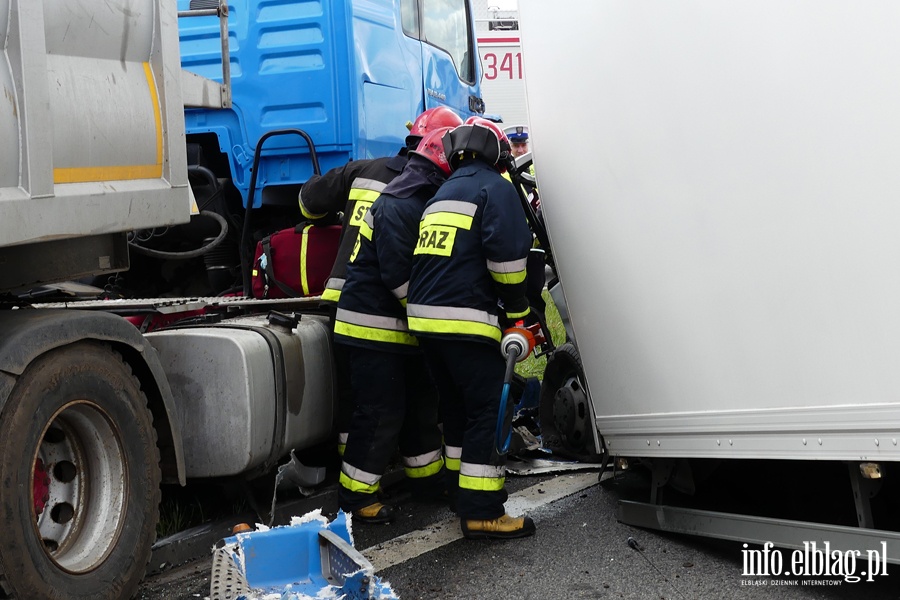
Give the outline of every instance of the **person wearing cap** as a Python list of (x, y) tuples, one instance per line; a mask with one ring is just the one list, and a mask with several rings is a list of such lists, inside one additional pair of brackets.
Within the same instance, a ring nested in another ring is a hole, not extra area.
[[(543, 315), (546, 309), (546, 304), (541, 293), (545, 284), (545, 258), (544, 251), (539, 248), (535, 241), (536, 246), (530, 254), (528, 266), (528, 295), (531, 306), (539, 311)], [(504, 132), (510, 140), (510, 153), (516, 158), (529, 153), (529, 134), (527, 126), (518, 125), (505, 128)], [(539, 192), (533, 183), (522, 182), (522, 189), (538, 220), (543, 222)], [(535, 175), (534, 165), (530, 164), (528, 171), (533, 179)], [(504, 177), (512, 181), (512, 177), (508, 173), (504, 173)]]
[[(409, 132), (404, 145), (395, 156), (350, 161), (345, 165), (331, 169), (323, 175), (311, 177), (302, 187), (299, 194), (299, 203), (302, 215), (313, 225), (330, 225), (336, 222), (338, 215), (343, 211), (341, 238), (336, 258), (321, 298), (323, 303), (334, 311), (341, 295), (348, 261), (358, 239), (360, 226), (366, 213), (383, 190), (405, 167), (409, 150), (414, 150), (429, 131), (461, 124), (463, 120), (451, 109), (442, 106), (425, 110), (413, 122), (406, 125)], [(345, 449), (350, 419), (354, 409), (354, 402), (347, 382), (350, 378), (348, 363), (341, 346), (334, 345), (335, 368), (338, 382), (338, 454), (342, 456)]]
[(351, 385), (356, 402), (342, 463), (338, 501), (341, 509), (352, 514), (355, 522), (386, 523), (394, 520), (394, 509), (377, 498), (381, 478), (398, 444), (405, 473), (414, 495), (425, 500), (446, 499), (441, 434), (438, 424), (438, 394), (430, 378), (416, 339), (408, 330), (405, 308), (413, 251), (419, 238), (419, 222), (425, 205), (450, 173), (441, 139), (450, 127), (430, 131), (408, 155), (408, 161), (401, 174), (388, 184), (363, 218), (359, 237), (346, 269), (346, 279), (338, 305), (334, 329), (335, 342), (345, 347), (350, 361)]
[(515, 157), (521, 156), (529, 152), (529, 135), (527, 126), (518, 125), (509, 127), (504, 130), (510, 142), (511, 154)]
[[(510, 153), (513, 158), (517, 158), (530, 152), (529, 143), (529, 134), (527, 126), (517, 125), (508, 127), (503, 130), (509, 140), (510, 146)], [(536, 188), (532, 185), (523, 185), (523, 189), (536, 214), (540, 212), (540, 202)], [(529, 172), (532, 178), (535, 176), (533, 163), (529, 167)], [(511, 181), (512, 179), (507, 172), (503, 176)]]

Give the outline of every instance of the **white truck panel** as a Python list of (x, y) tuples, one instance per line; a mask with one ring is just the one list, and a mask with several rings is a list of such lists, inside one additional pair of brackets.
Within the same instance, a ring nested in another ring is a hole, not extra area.
[[(897, 440), (900, 428), (900, 202), (900, 110), (900, 36), (900, 5), (889, 1), (800, 0), (789, 2), (644, 1), (618, 0), (570, 2), (565, 11), (540, 0), (519, 0), (533, 148), (545, 216), (600, 429), (614, 454), (794, 458), (899, 458)], [(579, 126), (590, 122), (591, 139), (579, 138)], [(560, 54), (584, 60), (558, 61)]]
[(483, 71), (482, 90), (486, 113), (501, 116), (504, 126), (515, 125), (528, 125), (528, 115), (524, 83), (524, 67), (518, 30), (479, 32), (478, 41), (479, 52)]

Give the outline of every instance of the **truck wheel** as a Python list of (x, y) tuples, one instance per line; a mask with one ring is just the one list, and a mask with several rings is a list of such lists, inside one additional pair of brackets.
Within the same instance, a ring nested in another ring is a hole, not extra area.
[(596, 453), (593, 436), (594, 417), (587, 391), (583, 384), (584, 378), (580, 356), (576, 347), (571, 343), (564, 343), (556, 348), (548, 360), (541, 389), (540, 416), (541, 433), (544, 446), (559, 455), (587, 462), (599, 462), (602, 457)]
[(92, 342), (82, 342), (46, 353), (29, 365), (18, 381), (0, 416), (0, 598), (76, 600), (129, 598), (135, 593), (145, 571), (158, 519), (160, 472), (156, 435), (145, 396), (127, 364), (109, 346)]

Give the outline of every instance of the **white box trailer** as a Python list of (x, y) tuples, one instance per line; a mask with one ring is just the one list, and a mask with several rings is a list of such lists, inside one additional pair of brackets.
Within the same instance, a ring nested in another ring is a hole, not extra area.
[[(900, 5), (888, 1), (796, 0), (789, 2), (584, 0), (567, 3), (565, 11), (540, 0), (520, 0), (519, 7), (533, 148), (543, 208), (588, 389), (595, 434), (612, 456), (652, 459), (773, 459), (888, 463), (900, 460), (900, 205), (900, 78)], [(856, 486), (860, 526), (873, 527), (866, 503)], [(666, 528), (664, 512), (657, 511), (642, 522)], [(749, 526), (729, 537), (754, 539)], [(890, 555), (900, 556), (895, 536)]]

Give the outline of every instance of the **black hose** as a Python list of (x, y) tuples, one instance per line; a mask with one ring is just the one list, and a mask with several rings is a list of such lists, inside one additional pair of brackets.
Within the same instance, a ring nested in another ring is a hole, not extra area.
[(134, 242), (129, 242), (129, 247), (139, 254), (155, 258), (167, 259), (184, 260), (199, 257), (205, 254), (220, 244), (224, 239), (228, 232), (228, 225), (225, 219), (220, 215), (211, 211), (201, 211), (199, 215), (212, 218), (218, 222), (220, 226), (220, 231), (217, 237), (207, 244), (197, 249), (188, 251), (176, 252), (162, 251), (144, 247)]
[(509, 349), (499, 407), (495, 435), (495, 448), (498, 454), (502, 456), (508, 452), (511, 441), (512, 429), (512, 424), (511, 411), (507, 408), (510, 401), (511, 383), (515, 367), (519, 354), (519, 347), (512, 344)]

